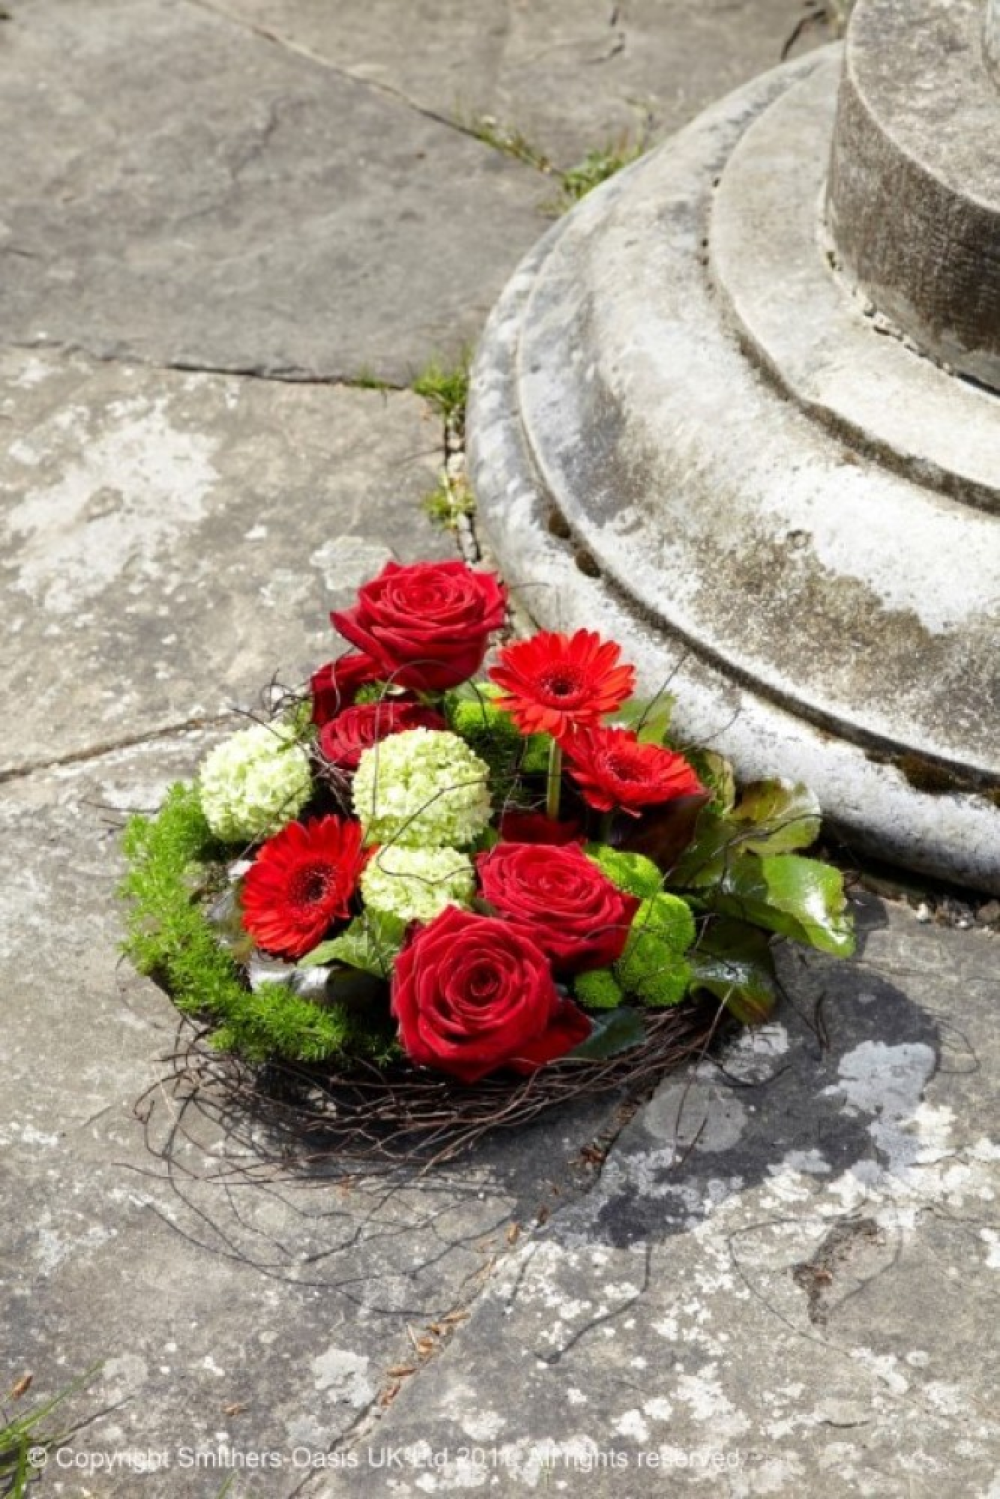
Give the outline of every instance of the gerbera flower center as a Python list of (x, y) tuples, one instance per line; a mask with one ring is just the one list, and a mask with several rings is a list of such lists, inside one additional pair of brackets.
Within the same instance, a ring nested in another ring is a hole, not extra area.
[(325, 899), (333, 872), (326, 864), (304, 865), (296, 871), (290, 883), (288, 894), (290, 903), (296, 906), (306, 906), (318, 903)]
[(608, 756), (606, 763), (607, 770), (614, 779), (620, 782), (640, 782), (644, 780), (642, 762), (636, 757), (619, 751)]
[(579, 674), (568, 666), (558, 666), (543, 674), (540, 680), (540, 685), (543, 691), (553, 698), (560, 699), (566, 699), (578, 694), (581, 689), (581, 680)]

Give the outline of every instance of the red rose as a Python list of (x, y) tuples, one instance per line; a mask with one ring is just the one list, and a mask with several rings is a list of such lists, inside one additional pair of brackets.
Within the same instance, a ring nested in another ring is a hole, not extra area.
[(449, 907), (415, 935), (396, 960), (391, 1002), (403, 1047), (412, 1060), (472, 1083), (503, 1066), (526, 1075), (573, 1049), (589, 1036), (592, 1024), (580, 1009), (557, 992), (548, 961), (524, 930), (503, 921)]
[(328, 663), (313, 674), (310, 684), (313, 702), (312, 723), (321, 727), (354, 703), (358, 691), (364, 686), (382, 679), (383, 674), (373, 660), (363, 653), (346, 653), (336, 661)]
[(460, 561), (420, 563), (404, 567), (390, 561), (376, 578), (361, 587), (353, 609), (331, 613), (331, 620), (340, 633), (377, 663), (383, 676), (394, 684), (418, 691), (439, 692), (471, 678), (483, 662), (490, 634), (504, 622), (507, 592), (494, 573), (475, 572)]
[(560, 972), (571, 973), (611, 964), (621, 956), (632, 920), (641, 902), (617, 888), (577, 845), (562, 846), (503, 843), (477, 858), (482, 895), (503, 919), (526, 926), (532, 938)]
[(641, 743), (631, 730), (599, 728), (582, 731), (565, 745), (569, 773), (577, 783), (587, 804), (599, 811), (608, 812), (618, 809), (636, 817), (644, 807), (662, 804), (679, 797), (696, 795), (704, 790), (694, 770), (681, 755), (651, 743)]
[(512, 810), (501, 814), (500, 821), (500, 836), (503, 841), (513, 843), (548, 845), (564, 845), (582, 840), (583, 835), (579, 824), (575, 821), (560, 821), (550, 818), (543, 812), (520, 811)]
[(322, 727), (318, 742), (320, 753), (327, 762), (349, 771), (356, 770), (362, 753), (373, 745), (395, 733), (419, 727), (444, 731), (448, 725), (440, 714), (416, 702), (387, 699), (382, 701), (350, 707)]

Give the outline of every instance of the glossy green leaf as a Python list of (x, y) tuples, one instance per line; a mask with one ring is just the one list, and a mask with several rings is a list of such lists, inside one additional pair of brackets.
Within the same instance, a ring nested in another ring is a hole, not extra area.
[(626, 1007), (620, 1007), (592, 1017), (592, 1030), (587, 1039), (559, 1061), (586, 1061), (603, 1060), (640, 1044), (645, 1040), (645, 1031), (641, 1017), (636, 1011)]
[(742, 829), (746, 826), (749, 836), (741, 835), (740, 843), (743, 849), (762, 854), (781, 854), (808, 847), (820, 834), (821, 810), (816, 796), (803, 784), (777, 779), (749, 783), (743, 787), (732, 816)]
[(715, 886), (722, 878), (728, 865), (739, 852), (739, 832), (726, 817), (705, 807), (699, 815), (692, 840), (670, 871), (670, 885), (675, 888), (702, 890)]
[(393, 963), (402, 946), (407, 923), (400, 917), (368, 908), (337, 937), (321, 944), (300, 961), (299, 968), (336, 963), (341, 963), (385, 979), (390, 977)]
[(641, 743), (650, 743), (662, 746), (668, 733), (676, 698), (664, 691), (652, 699), (633, 698), (623, 705), (612, 717), (615, 724), (631, 728)]
[(847, 909), (841, 873), (830, 865), (786, 853), (761, 857), (748, 852), (733, 860), (724, 873), (715, 903), (717, 910), (836, 956), (849, 956), (854, 950), (853, 924)]
[(734, 920), (718, 917), (707, 924), (696, 948), (688, 954), (692, 972), (691, 993), (708, 992), (721, 1000), (735, 1017), (744, 1024), (760, 1023), (770, 1015), (777, 1001), (777, 989), (769, 936), (759, 929)]

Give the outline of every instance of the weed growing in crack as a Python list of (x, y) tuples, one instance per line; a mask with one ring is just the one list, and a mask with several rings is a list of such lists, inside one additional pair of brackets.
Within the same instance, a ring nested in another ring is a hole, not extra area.
[(102, 1366), (96, 1365), (53, 1398), (33, 1405), (19, 1415), (13, 1415), (7, 1408), (7, 1401), (13, 1406), (26, 1395), (31, 1385), (31, 1375), (26, 1375), (14, 1385), (0, 1402), (0, 1484), (5, 1485), (1, 1492), (10, 1499), (24, 1499), (31, 1485), (46, 1464), (50, 1447), (66, 1440), (77, 1427), (53, 1432), (47, 1429), (47, 1419), (55, 1409), (71, 1395), (91, 1381)]
[(462, 128), (479, 140), (497, 150), (547, 175), (557, 174), (557, 170), (543, 151), (532, 143), (520, 130), (500, 123), (491, 115), (478, 115), (460, 124)]
[(550, 177), (559, 180), (560, 196), (547, 206), (548, 211), (559, 214), (567, 211), (590, 191), (639, 157), (646, 148), (645, 134), (633, 142), (627, 132), (617, 140), (592, 149), (575, 165), (565, 170), (556, 166), (542, 149), (533, 143), (518, 128), (502, 124), (490, 115), (480, 115), (464, 122), (462, 128), (486, 144)]
[(562, 198), (556, 208), (565, 212), (592, 190), (638, 158), (647, 147), (644, 137), (632, 143), (626, 135), (615, 143), (589, 151), (577, 165), (559, 174), (560, 178)]
[(413, 382), (413, 391), (426, 400), (444, 420), (444, 462), (438, 486), (423, 499), (423, 509), (433, 523), (451, 531), (462, 532), (475, 512), (475, 499), (466, 477), (464, 454), (465, 417), (469, 383), (469, 354), (466, 350), (458, 366), (448, 368), (432, 361)]
[(476, 502), (464, 473), (451, 476), (445, 471), (438, 486), (421, 501), (425, 512), (434, 525), (453, 531), (458, 529), (462, 518), (469, 518), (475, 513)]
[(430, 362), (412, 382), (413, 391), (432, 405), (448, 425), (460, 433), (464, 432), (465, 410), (468, 395), (469, 375), (469, 359), (467, 351), (462, 354), (460, 365), (448, 368), (434, 361)]
[(352, 388), (369, 389), (385, 392), (398, 390), (399, 386), (390, 381), (380, 377), (368, 367), (364, 367), (344, 383), (349, 384)]

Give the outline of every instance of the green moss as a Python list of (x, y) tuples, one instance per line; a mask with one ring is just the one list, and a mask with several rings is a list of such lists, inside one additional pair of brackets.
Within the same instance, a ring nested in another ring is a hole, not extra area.
[(626, 952), (617, 967), (618, 976), (625, 990), (637, 996), (647, 1005), (661, 1007), (677, 1004), (685, 997), (692, 976), (689, 964), (660, 936), (653, 931), (633, 932)]
[(660, 892), (664, 878), (658, 866), (642, 854), (615, 849), (606, 844), (594, 843), (587, 846), (586, 853), (618, 888), (641, 899), (649, 898)]
[(233, 853), (214, 839), (202, 812), (195, 787), (178, 784), (172, 787), (156, 818), (133, 817), (125, 829), (124, 850), (130, 866), (119, 892), (129, 904), (124, 952), (141, 972), (161, 981), (182, 1013), (209, 1020), (218, 1027), (211, 1040), (218, 1048), (235, 1050), (251, 1061), (281, 1058), (306, 1062), (385, 1053), (385, 1036), (339, 1004), (321, 1007), (276, 984), (254, 993), (245, 986), (239, 966), (221, 946), (197, 894), (218, 879), (220, 867)]
[(634, 918), (625, 950), (616, 968), (617, 977), (625, 990), (636, 995), (649, 1005), (658, 1007), (676, 1004), (685, 997), (691, 978), (691, 970), (683, 955), (695, 940), (696, 930), (694, 918), (686, 902), (665, 892), (659, 892), (641, 904)]
[(624, 996), (622, 988), (610, 968), (592, 970), (579, 975), (573, 981), (574, 994), (581, 1004), (591, 1009), (614, 1009), (620, 1004)]
[(677, 896), (661, 890), (643, 900), (633, 920), (632, 932), (653, 932), (668, 943), (675, 952), (683, 953), (693, 944), (696, 934), (695, 921), (687, 902)]
[(483, 689), (479, 695), (471, 697), (451, 697), (445, 706), (450, 726), (489, 767), (491, 793), (495, 806), (518, 797), (518, 768), (525, 741), (510, 716), (495, 707), (489, 699), (488, 689)]

